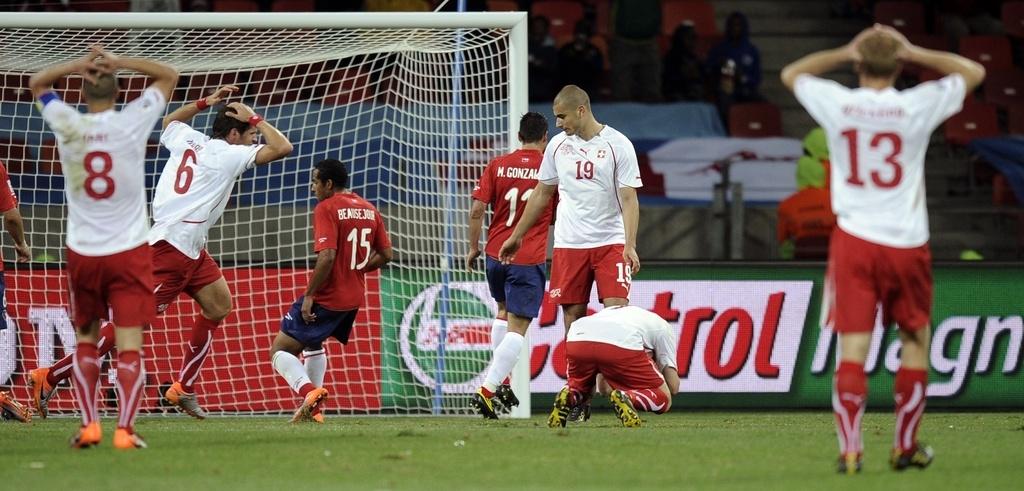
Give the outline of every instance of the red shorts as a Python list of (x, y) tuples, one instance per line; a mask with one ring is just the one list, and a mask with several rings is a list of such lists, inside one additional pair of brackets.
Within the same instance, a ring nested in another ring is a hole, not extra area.
[(881, 305), (884, 325), (888, 326), (895, 322), (902, 330), (915, 331), (929, 324), (932, 301), (932, 289), (931, 254), (928, 244), (913, 248), (898, 248), (881, 245), (858, 238), (836, 227), (831, 236), (828, 267), (823, 298), (827, 321), (837, 333), (870, 333), (874, 328), (877, 306)]
[(550, 299), (556, 304), (589, 304), (592, 284), (596, 282), (600, 301), (609, 298), (628, 298), (630, 290), (631, 274), (624, 262), (623, 257), (624, 245), (617, 244), (585, 249), (555, 248), (553, 252), (549, 292)]
[(83, 256), (69, 249), (67, 263), (72, 315), (75, 326), (80, 327), (105, 318), (119, 326), (133, 327), (150, 325), (155, 317), (155, 306), (152, 285), (153, 276), (149, 244), (144, 244), (133, 249), (108, 256)]
[(152, 246), (152, 260), (154, 275), (153, 291), (156, 301), (156, 308), (158, 313), (163, 313), (172, 302), (183, 292), (189, 295), (193, 296), (204, 287), (220, 279), (223, 275), (217, 264), (204, 248), (201, 252), (199, 258), (193, 259), (182, 253), (167, 241), (160, 241)]
[(573, 341), (566, 343), (567, 373), (569, 388), (584, 393), (590, 393), (594, 386), (597, 373), (601, 373), (610, 386), (615, 389), (628, 390), (658, 389), (666, 382), (652, 360), (644, 350), (631, 350), (610, 344), (592, 341)]

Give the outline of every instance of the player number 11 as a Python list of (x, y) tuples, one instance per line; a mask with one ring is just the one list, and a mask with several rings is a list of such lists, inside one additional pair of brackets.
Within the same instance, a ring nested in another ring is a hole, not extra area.
[(513, 187), (508, 190), (504, 197), (509, 203), (509, 210), (508, 217), (506, 221), (506, 226), (511, 227), (515, 220), (517, 209), (517, 202), (520, 200), (526, 203), (534, 188), (527, 189), (518, 200), (520, 189)]

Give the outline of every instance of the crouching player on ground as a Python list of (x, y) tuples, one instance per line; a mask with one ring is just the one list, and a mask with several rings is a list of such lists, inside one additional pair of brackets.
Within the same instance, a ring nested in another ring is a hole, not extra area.
[(271, 347), (271, 360), (275, 369), (304, 400), (292, 418), (292, 422), (308, 421), (324, 422), (319, 408), (328, 391), (322, 387), (326, 359), (313, 382), (307, 367), (297, 359), (300, 351), (322, 351), (322, 343), (332, 336), (346, 345), (357, 314), (364, 301), (364, 278), (366, 273), (378, 269), (392, 259), (392, 247), (381, 216), (372, 204), (348, 189), (348, 171), (339, 160), (327, 159), (317, 163), (312, 173), (311, 190), (319, 202), (314, 211), (314, 247), (317, 257), (312, 276), (303, 295), (294, 303), (281, 321), (281, 330)]
[(661, 317), (642, 308), (633, 306), (613, 306), (587, 317), (576, 320), (569, 329), (566, 340), (566, 355), (568, 363), (568, 385), (559, 392), (548, 420), (549, 427), (565, 427), (568, 412), (574, 407), (588, 403), (600, 373), (611, 388), (610, 397), (615, 413), (625, 427), (639, 427), (642, 423), (637, 411), (641, 410), (660, 414), (669, 411), (671, 404), (671, 396), (678, 391), (679, 383), (676, 360), (676, 345), (671, 328)]

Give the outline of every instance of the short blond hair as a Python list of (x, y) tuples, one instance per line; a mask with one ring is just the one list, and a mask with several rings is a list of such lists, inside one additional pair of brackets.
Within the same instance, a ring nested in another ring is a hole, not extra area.
[(95, 83), (88, 80), (83, 80), (82, 91), (87, 101), (103, 101), (112, 100), (116, 97), (118, 88), (117, 84), (117, 80), (112, 74), (106, 73), (94, 73)]
[(861, 58), (859, 65), (859, 71), (863, 74), (871, 77), (888, 78), (896, 76), (899, 72), (902, 66), (898, 56), (902, 44), (896, 39), (885, 32), (876, 32), (864, 38), (857, 46), (857, 50)]

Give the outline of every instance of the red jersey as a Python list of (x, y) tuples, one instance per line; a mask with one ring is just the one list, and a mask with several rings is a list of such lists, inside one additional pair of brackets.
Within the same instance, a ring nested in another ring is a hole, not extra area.
[(357, 309), (364, 304), (364, 268), (373, 252), (391, 248), (391, 243), (380, 214), (374, 206), (353, 192), (347, 191), (338, 193), (318, 203), (314, 211), (314, 251), (319, 252), (326, 249), (335, 249), (337, 254), (330, 276), (314, 296), (314, 302), (329, 310), (346, 311)]
[[(491, 205), (494, 213), (489, 227), (485, 253), (493, 258), (497, 258), (501, 245), (508, 239), (522, 215), (528, 198), (537, 183), (537, 175), (543, 156), (542, 151), (521, 149), (490, 161), (472, 194), (474, 199)], [(549, 228), (556, 200), (552, 199), (549, 205), (524, 237), (521, 248), (515, 255), (512, 264), (523, 265), (532, 265), (545, 263)]]
[[(4, 213), (13, 209), (18, 206), (17, 198), (9, 179), (6, 167), (1, 160), (0, 162), (0, 213)], [(0, 260), (0, 271), (3, 271), (3, 264)]]

